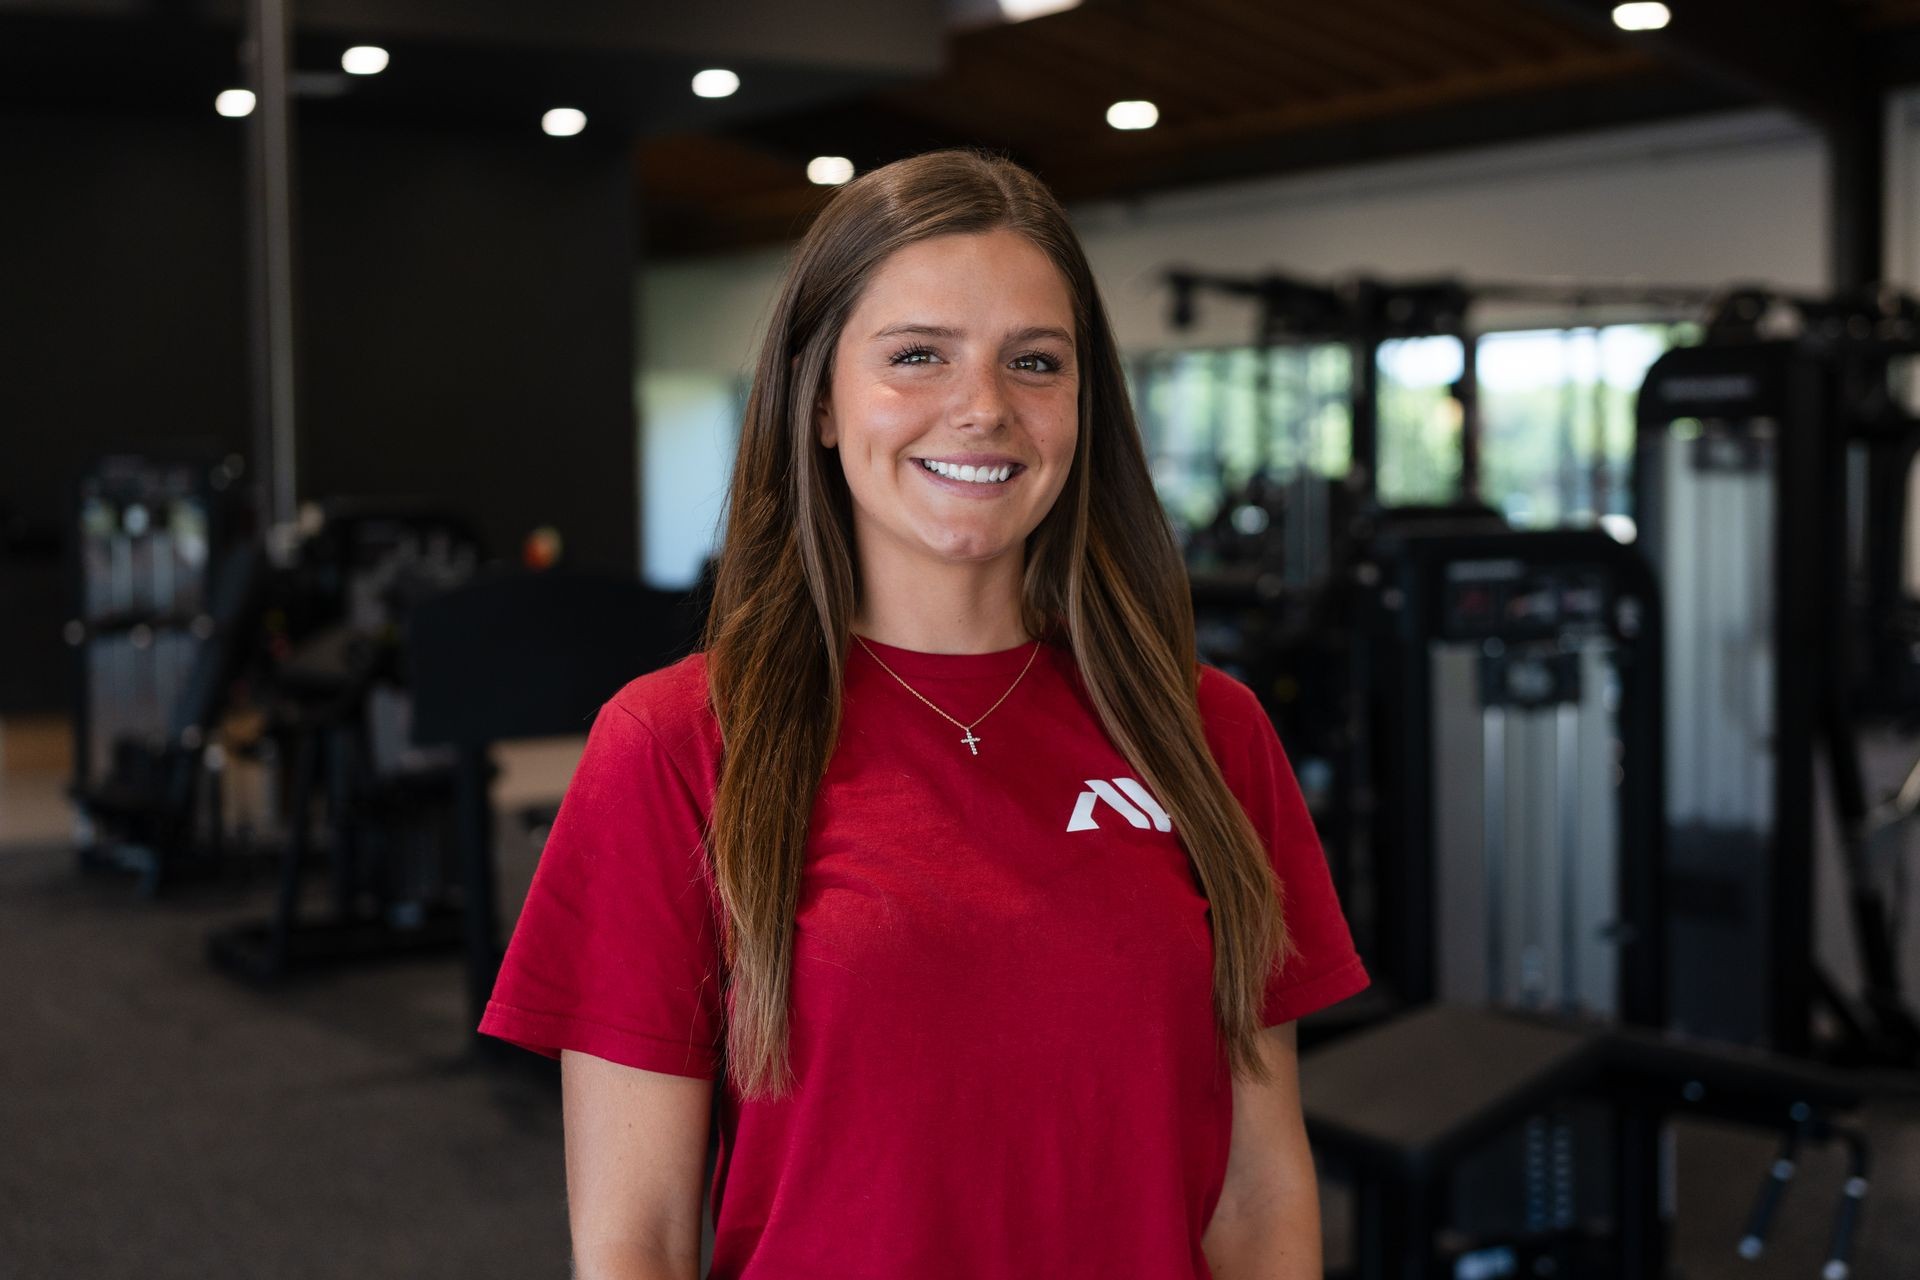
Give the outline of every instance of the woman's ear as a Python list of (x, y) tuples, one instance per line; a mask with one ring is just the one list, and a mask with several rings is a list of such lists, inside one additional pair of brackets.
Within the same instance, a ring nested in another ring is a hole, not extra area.
[[(829, 388), (823, 383), (817, 398), (813, 425), (815, 434), (822, 447), (833, 448), (837, 446), (837, 434), (832, 419)], [(799, 357), (797, 353), (790, 358), (790, 372), (797, 374), (799, 363)]]
[(829, 394), (824, 389), (816, 402), (815, 421), (815, 433), (822, 447), (831, 449), (837, 447), (837, 427), (833, 418)]

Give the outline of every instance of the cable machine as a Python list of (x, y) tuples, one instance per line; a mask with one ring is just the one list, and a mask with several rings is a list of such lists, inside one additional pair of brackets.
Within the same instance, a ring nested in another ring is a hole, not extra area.
[[(1888, 463), (1912, 457), (1920, 425), (1889, 389), (1893, 362), (1920, 352), (1920, 309), (1904, 298), (1810, 300), (1748, 292), (1731, 296), (1711, 321), (1705, 345), (1668, 352), (1650, 369), (1639, 399), (1635, 502), (1644, 543), (1661, 576), (1670, 609), (1668, 790), (1676, 1023), (1690, 1031), (1802, 1053), (1815, 1048), (1814, 1011), (1830, 1015), (1840, 1034), (1827, 1048), (1844, 1060), (1920, 1064), (1920, 1028), (1897, 972), (1891, 905), (1872, 875), (1873, 840), (1920, 808), (1920, 782), (1914, 779), (1877, 815), (1866, 800), (1856, 723), (1862, 651), (1888, 662), (1887, 638), (1905, 623), (1897, 589), (1883, 581), (1861, 590), (1862, 564), (1884, 573), (1899, 544), (1889, 533), (1905, 526), (1904, 486), (1887, 483)], [(1815, 769), (1822, 760), (1828, 770), (1863, 990), (1857, 999), (1843, 993), (1814, 956)], [(1850, 497), (1873, 503), (1864, 522), (1892, 545), (1866, 551), (1850, 535)]]
[[(1661, 1134), (1668, 1115), (1689, 1109), (1783, 1133), (1783, 1143), (1840, 1140), (1863, 1172), (1865, 1139), (1835, 1119), (1858, 1101), (1846, 1085), (1788, 1063), (1668, 1041), (1665, 1030), (1695, 994), (1668, 962), (1669, 930), (1663, 711), (1670, 684), (1661, 589), (1643, 553), (1595, 530), (1515, 531), (1483, 506), (1396, 510), (1378, 502), (1378, 378), (1355, 368), (1355, 465), (1340, 491), (1361, 496), (1327, 540), (1335, 556), (1316, 588), (1298, 589), (1268, 561), (1241, 565), (1237, 586), (1213, 571), (1194, 574), (1198, 611), (1234, 603), (1258, 631), (1242, 645), (1249, 672), (1276, 672), (1280, 719), (1307, 706), (1311, 684), (1338, 711), (1315, 729), (1336, 774), (1327, 811), (1347, 820), (1321, 826), (1361, 948), (1380, 986), (1421, 1012), (1391, 1017), (1330, 1044), (1308, 1031), (1305, 1070), (1317, 1083), (1308, 1118), (1318, 1145), (1355, 1180), (1357, 1265), (1360, 1275), (1550, 1274), (1639, 1277), (1664, 1268), (1671, 1171)], [(1591, 472), (1570, 448), (1557, 473), (1566, 507), (1609, 482), (1599, 446)], [(1844, 1267), (1864, 1173), (1846, 1181), (1829, 1264)], [(1777, 1172), (1763, 1187), (1743, 1249), (1761, 1248), (1780, 1190)], [(1397, 1117), (1380, 1103), (1418, 1073), (1421, 1103)], [(1463, 454), (1476, 447), (1475, 404), (1462, 387)], [(1577, 444), (1579, 406), (1569, 400), (1560, 428), (1568, 446)], [(1312, 670), (1300, 658), (1319, 642), (1325, 662)], [(1590, 422), (1597, 446), (1606, 416), (1597, 402)], [(1463, 455), (1463, 483), (1478, 474)]]
[[(1478, 501), (1482, 464), (1477, 339), (1469, 321), (1481, 299), (1569, 306), (1579, 310), (1630, 303), (1665, 312), (1702, 305), (1709, 291), (1576, 285), (1467, 285), (1455, 280), (1392, 282), (1362, 277), (1331, 286), (1273, 274), (1244, 277), (1177, 271), (1169, 273), (1175, 327), (1191, 326), (1202, 295), (1217, 294), (1256, 304), (1256, 369), (1271, 370), (1275, 351), (1338, 344), (1347, 353), (1351, 462), (1344, 475), (1325, 477), (1295, 451), (1290, 472), (1272, 473), (1270, 444), (1248, 482), (1224, 495), (1217, 518), (1188, 547), (1201, 654), (1239, 676), (1260, 694), (1285, 738), (1363, 952), (1384, 986), (1416, 1001), (1436, 994), (1435, 952), (1408, 918), (1409, 901), (1429, 902), (1431, 842), (1403, 837), (1404, 789), (1434, 773), (1435, 744), (1423, 742), (1412, 755), (1401, 749), (1411, 717), (1438, 724), (1449, 719), (1441, 708), (1392, 704), (1408, 684), (1406, 656), (1428, 646), (1377, 605), (1391, 578), (1402, 597), (1413, 589), (1400, 562), (1424, 528), (1455, 535), (1516, 536), (1497, 513)], [(1458, 376), (1447, 389), (1460, 415), (1458, 487), (1450, 502), (1432, 506), (1392, 506), (1380, 500), (1382, 347), (1390, 341), (1450, 337), (1462, 350)], [(1271, 397), (1262, 394), (1256, 420), (1268, 442), (1301, 434), (1273, 421)], [(1568, 457), (1559, 470), (1562, 491), (1602, 482)], [(1417, 688), (1441, 697), (1448, 686), (1422, 675)], [(1559, 425), (1571, 451), (1575, 424), (1571, 415)], [(1590, 675), (1586, 686), (1597, 694), (1604, 684)]]

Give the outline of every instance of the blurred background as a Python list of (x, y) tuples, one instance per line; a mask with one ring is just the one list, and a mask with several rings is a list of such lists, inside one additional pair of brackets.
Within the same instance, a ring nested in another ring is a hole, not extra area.
[(558, 1276), (568, 1256), (557, 1068), (472, 1031), (593, 710), (627, 680), (691, 651), (755, 345), (788, 251), (838, 183), (899, 157), (964, 143), (1028, 164), (1067, 202), (1111, 308), (1154, 476), (1189, 561), (1203, 657), (1253, 686), (1288, 744), (1375, 988), (1302, 1026), (1304, 1099), (1322, 1173), (1330, 1273), (1363, 1276), (1904, 1276), (1920, 1239), (1920, 977), (1911, 824), (1920, 800), (1920, 531), (1913, 508), (1920, 272), (1920, 4), (1909, 0), (785, 0), (702, 5), (324, 0), (0, 0), (0, 966), (17, 976), (0, 1072), (0, 1276)]

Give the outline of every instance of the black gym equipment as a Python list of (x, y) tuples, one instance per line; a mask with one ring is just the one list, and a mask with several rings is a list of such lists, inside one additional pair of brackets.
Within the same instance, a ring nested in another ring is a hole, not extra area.
[[(1481, 300), (1629, 304), (1702, 314), (1705, 345), (1673, 351), (1650, 371), (1640, 402), (1634, 493), (1642, 540), (1676, 609), (1668, 624), (1671, 724), (1672, 914), (1679, 978), (1671, 1012), (1682, 1030), (1799, 1052), (1811, 1046), (1808, 1011), (1817, 1001), (1842, 1027), (1841, 1056), (1887, 1062), (1920, 1062), (1920, 1027), (1896, 975), (1894, 906), (1871, 872), (1920, 803), (1920, 790), (1875, 809), (1865, 796), (1853, 719), (1862, 709), (1920, 715), (1920, 607), (1902, 581), (1907, 482), (1920, 447), (1920, 432), (1894, 392), (1892, 367), (1920, 347), (1920, 304), (1895, 296), (1796, 299), (1759, 290), (1387, 282), (1362, 278), (1336, 284), (1172, 271), (1175, 324), (1191, 323), (1201, 294), (1221, 293), (1257, 303), (1256, 347), (1340, 340), (1352, 351), (1353, 467), (1327, 500), (1305, 501), (1297, 491), (1321, 478), (1256, 471), (1189, 545), (1200, 650), (1256, 688), (1288, 743), (1342, 888), (1368, 941), (1391, 951), (1405, 935), (1373, 923), (1371, 895), (1395, 893), (1391, 851), (1375, 850), (1371, 822), (1396, 785), (1365, 707), (1376, 649), (1362, 634), (1368, 601), (1380, 586), (1368, 551), (1384, 518), (1373, 483), (1379, 439), (1373, 404), (1379, 342), (1401, 335), (1453, 333), (1468, 351), (1461, 383), (1463, 492), (1473, 492), (1476, 421), (1468, 315)], [(1808, 958), (1811, 954), (1812, 763), (1816, 738), (1826, 745), (1865, 992), (1851, 1001)], [(1301, 547), (1325, 547), (1325, 563), (1302, 560)]]
[[(710, 595), (711, 567), (691, 594), (658, 592), (631, 580), (553, 569), (532, 573), (487, 563), (479, 533), (460, 513), (420, 500), (336, 498), (307, 506), (287, 564), (271, 566), (241, 503), (222, 499), (239, 473), (239, 462), (119, 456), (103, 459), (77, 494), (76, 617), (66, 631), (82, 668), (73, 794), (83, 831), (81, 866), (134, 868), (149, 895), (177, 881), (267, 860), (278, 885), (269, 915), (216, 929), (207, 939), (208, 960), (225, 973), (259, 985), (342, 964), (461, 948), (476, 1028), (499, 961), (488, 799), (490, 744), (510, 738), (584, 733), (596, 708), (625, 682), (695, 649)], [(263, 763), (273, 797), (288, 796), (282, 838), (246, 839), (248, 858), (229, 856), (221, 809), (222, 729), (251, 717), (259, 726), (250, 741), (228, 740)], [(314, 865), (325, 871), (323, 906), (302, 901)], [(552, 816), (530, 810), (530, 828)]]
[[(1664, 1126), (1677, 1115), (1703, 1115), (1788, 1134), (1845, 1140), (1855, 1161), (1839, 1200), (1828, 1273), (1843, 1276), (1865, 1187), (1865, 1140), (1840, 1122), (1860, 1101), (1858, 1089), (1839, 1075), (1771, 1054), (1676, 1037), (1668, 1030), (1674, 993), (1664, 909), (1661, 608), (1652, 573), (1636, 552), (1595, 531), (1503, 532), (1383, 521), (1374, 548), (1377, 617), (1367, 665), (1379, 807), (1370, 875), (1381, 913), (1372, 965), (1415, 1009), (1313, 1047), (1302, 1056), (1304, 1115), (1326, 1169), (1354, 1183), (1355, 1275), (1364, 1280), (1545, 1274), (1637, 1280), (1666, 1274), (1672, 1173)], [(1774, 1164), (1741, 1253), (1761, 1249), (1780, 1165)]]
[(75, 658), (74, 761), (68, 793), (75, 807), (77, 856), (83, 871), (133, 871), (144, 896), (155, 896), (175, 882), (213, 874), (223, 862), (222, 753), (213, 736), (230, 685), (247, 663), (263, 585), (264, 563), (245, 535), (244, 512), (235, 498), (241, 463), (187, 454), (170, 456), (117, 454), (102, 458), (75, 485), (71, 568), (73, 608), (64, 636)]
[[(1453, 389), (1466, 419), (1472, 419), (1472, 344), (1463, 329), (1469, 297), (1455, 281), (1390, 284), (1366, 278), (1326, 286), (1275, 273), (1245, 277), (1176, 270), (1168, 273), (1174, 327), (1191, 326), (1200, 294), (1216, 294), (1255, 302), (1255, 459), (1252, 474), (1222, 493), (1216, 517), (1189, 537), (1186, 547), (1200, 655), (1249, 684), (1274, 716), (1331, 859), (1334, 880), (1361, 936), (1369, 935), (1370, 910), (1365, 894), (1367, 835), (1366, 726), (1353, 697), (1364, 659), (1354, 643), (1368, 585), (1354, 577), (1377, 514), (1379, 352), (1383, 342), (1447, 334), (1462, 341), (1467, 373)], [(1344, 476), (1329, 478), (1307, 465), (1298, 432), (1274, 420), (1274, 354), (1278, 349), (1330, 347), (1346, 349), (1350, 460)], [(1284, 435), (1293, 442), (1284, 468), (1273, 443)], [(1462, 473), (1471, 482), (1471, 459)]]
[[(1654, 580), (1637, 553), (1596, 530), (1515, 531), (1474, 513), (1380, 512), (1355, 577), (1367, 581), (1355, 633), (1354, 684), (1368, 793), (1364, 953), (1378, 985), (1402, 1008), (1522, 1010), (1563, 1020), (1545, 1034), (1556, 1042), (1616, 1022), (1661, 1027), (1666, 1004), (1660, 873), (1660, 614)], [(1431, 1220), (1371, 1260), (1434, 1248), (1430, 1228), (1445, 1222), (1476, 1268), (1505, 1253), (1550, 1258), (1567, 1274), (1608, 1274), (1616, 1256), (1638, 1250), (1638, 1224), (1658, 1215), (1642, 1202), (1658, 1158), (1653, 1122), (1591, 1080), (1558, 1091), (1507, 1072), (1528, 1060), (1524, 1053), (1499, 1066), (1501, 1022), (1492, 1022), (1480, 1076), (1467, 1095), (1498, 1109), (1503, 1123), (1432, 1148), (1436, 1135), (1415, 1141), (1427, 1186), (1413, 1202)], [(1361, 1178), (1367, 1238), (1395, 1239), (1394, 1210)], [(1433, 1091), (1409, 1057), (1399, 1087), (1424, 1098)], [(1403, 1052), (1392, 1022), (1360, 1043)], [(1429, 1119), (1437, 1123), (1449, 1105), (1440, 1098)]]
[[(1324, 284), (1273, 273), (1245, 276), (1176, 269), (1167, 273), (1175, 328), (1192, 326), (1202, 296), (1219, 295), (1254, 304), (1256, 463), (1252, 476), (1223, 491), (1215, 519), (1193, 533), (1186, 544), (1200, 654), (1244, 680), (1260, 695), (1289, 750), (1332, 863), (1334, 877), (1370, 961), (1403, 941), (1373, 921), (1373, 816), (1394, 795), (1377, 771), (1391, 762), (1376, 749), (1369, 697), (1379, 566), (1370, 550), (1383, 526), (1432, 521), (1504, 532), (1506, 521), (1479, 500), (1479, 403), (1474, 309), (1483, 302), (1626, 307), (1664, 314), (1698, 314), (1716, 294), (1704, 288), (1570, 283), (1467, 283), (1453, 278), (1393, 282), (1365, 275)], [(1392, 340), (1451, 337), (1461, 348), (1461, 375), (1450, 388), (1461, 421), (1458, 493), (1451, 502), (1432, 506), (1387, 506), (1379, 500), (1381, 348)], [(1331, 479), (1302, 464), (1276, 471), (1268, 440), (1297, 436), (1290, 424), (1273, 422), (1272, 353), (1279, 348), (1329, 345), (1346, 348), (1351, 454), (1346, 474)]]
[(1494, 531), (1427, 520), (1405, 525), (1388, 518), (1369, 549), (1375, 579), (1366, 698), (1374, 747), (1370, 775), (1381, 802), (1370, 825), (1376, 928), (1369, 962), (1406, 1003), (1418, 1005), (1435, 999), (1581, 1015), (1660, 1027), (1668, 1005), (1662, 932), (1660, 756), (1662, 630), (1656, 584), (1640, 555), (1596, 530)]
[[(1358, 1276), (1523, 1275), (1650, 1277), (1666, 1273), (1671, 1164), (1661, 1131), (1676, 1114), (1707, 1115), (1782, 1132), (1843, 1133), (1862, 1162), (1865, 1142), (1837, 1123), (1860, 1099), (1846, 1081), (1777, 1057), (1672, 1038), (1676, 1005), (1696, 994), (1668, 965), (1663, 786), (1664, 642), (1659, 588), (1641, 554), (1596, 531), (1509, 532), (1454, 528), (1430, 518), (1399, 527), (1384, 516), (1370, 546), (1376, 617), (1363, 666), (1376, 808), (1369, 872), (1378, 918), (1370, 964), (1418, 1011), (1317, 1048), (1302, 1061), (1308, 1120), (1320, 1152), (1355, 1180)], [(1865, 1181), (1850, 1177), (1836, 1219), (1832, 1263), (1844, 1267)]]
[[(1324, 573), (1307, 586), (1285, 561), (1301, 540), (1273, 533), (1306, 508), (1263, 472), (1225, 497), (1192, 565), (1199, 640), (1263, 695), (1295, 757), (1360, 944), (1383, 995), (1363, 1015), (1302, 1029), (1309, 1123), (1323, 1155), (1355, 1176), (1362, 1276), (1547, 1274), (1642, 1277), (1664, 1274), (1670, 1174), (1664, 1124), (1688, 1110), (1775, 1130), (1788, 1142), (1842, 1141), (1855, 1165), (1839, 1200), (1831, 1267), (1843, 1267), (1865, 1186), (1865, 1139), (1839, 1121), (1860, 1099), (1847, 1080), (1768, 1053), (1672, 1037), (1672, 1029), (1722, 1032), (1729, 1001), (1696, 966), (1717, 922), (1685, 865), (1671, 883), (1665, 854), (1668, 661), (1680, 642), (1664, 623), (1662, 584), (1643, 555), (1594, 530), (1516, 533), (1486, 509), (1383, 510), (1367, 472), (1369, 329), (1354, 316), (1382, 292), (1176, 277), (1176, 307), (1191, 311), (1196, 290), (1221, 287), (1263, 300), (1262, 343), (1287, 335), (1296, 320), (1355, 333), (1355, 471), (1337, 491), (1348, 499)], [(1852, 824), (1867, 833), (1895, 828), (1920, 806), (1920, 768), (1899, 799)], [(1435, 290), (1432, 315), (1405, 303), (1400, 322), (1460, 329), (1458, 296)], [(1782, 1165), (1774, 1164), (1740, 1252), (1761, 1249)], [(1731, 975), (1751, 1000), (1762, 1000), (1766, 975), (1751, 969)], [(1883, 442), (1897, 418), (1871, 397)], [(1747, 294), (1734, 292), (1714, 317), (1737, 311)], [(1832, 520), (1843, 502), (1808, 505)], [(1471, 389), (1455, 388), (1471, 424)]]
[[(1860, 1090), (1842, 1075), (1780, 1056), (1601, 1023), (1437, 1003), (1304, 1055), (1301, 1072), (1305, 1117), (1318, 1154), (1329, 1172), (1350, 1179), (1355, 1186), (1354, 1249), (1356, 1280), (1427, 1280), (1443, 1276), (1561, 1276), (1652, 1280), (1666, 1274), (1671, 1214), (1660, 1130), (1673, 1118), (1690, 1115), (1716, 1118), (1808, 1141), (1836, 1137), (1849, 1148), (1850, 1166), (1838, 1200), (1825, 1275), (1845, 1277), (1866, 1182), (1866, 1140), (1838, 1120), (1861, 1103)], [(1583, 1098), (1605, 1105), (1611, 1169), (1611, 1201), (1604, 1214), (1577, 1213), (1536, 1234), (1487, 1239), (1458, 1229), (1451, 1175), (1534, 1116)], [(1746, 1259), (1759, 1256), (1782, 1183), (1778, 1161), (1771, 1165), (1746, 1233), (1728, 1247)]]
[[(277, 895), (269, 917), (223, 927), (208, 937), (208, 958), (222, 971), (256, 983), (272, 983), (301, 970), (459, 947), (464, 930), (453, 840), (453, 767), (450, 753), (417, 750), (408, 741), (412, 671), (408, 634), (412, 615), (423, 603), (473, 577), (485, 557), (480, 537), (462, 516), (425, 502), (341, 500), (318, 504), (288, 572), (278, 577), (273, 594), (272, 646), (279, 652), (257, 692), (277, 759), (291, 762), (291, 797), (285, 841), (278, 850)], [(318, 824), (328, 873), (328, 906), (317, 918), (302, 910), (302, 889)]]
[[(1920, 427), (1888, 391), (1892, 363), (1920, 351), (1920, 333), (1911, 304), (1880, 298), (1820, 303), (1742, 294), (1709, 327), (1709, 345), (1669, 352), (1649, 370), (1640, 398), (1635, 500), (1642, 542), (1660, 573), (1669, 603), (1669, 812), (1676, 964), (1690, 1031), (1801, 1053), (1819, 1049), (1843, 1061), (1920, 1065), (1920, 1026), (1899, 980), (1888, 902), (1872, 876), (1872, 841), (1889, 814), (1873, 815), (1863, 785), (1856, 725), (1863, 635), (1870, 649), (1899, 617), (1882, 594), (1863, 601), (1852, 586), (1861, 579), (1849, 543), (1850, 458), (1910, 458)], [(1822, 754), (1829, 774), (1864, 991), (1856, 1000), (1844, 994), (1813, 958), (1815, 765)], [(1894, 489), (1882, 481), (1867, 490), (1881, 503), (1868, 520), (1883, 539), (1900, 521), (1887, 508)], [(1840, 1029), (1837, 1040), (1816, 1045), (1814, 1010), (1825, 1010)], [(1761, 326), (1785, 310), (1798, 333), (1764, 338)]]

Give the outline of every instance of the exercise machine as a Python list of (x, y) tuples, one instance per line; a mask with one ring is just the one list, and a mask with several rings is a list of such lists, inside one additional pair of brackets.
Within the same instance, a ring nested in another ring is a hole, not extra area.
[[(272, 983), (299, 971), (460, 946), (463, 935), (458, 871), (455, 860), (453, 763), (449, 752), (417, 748), (409, 739), (412, 680), (408, 636), (411, 615), (422, 603), (474, 577), (484, 560), (484, 544), (465, 518), (431, 503), (340, 499), (314, 506), (290, 568), (277, 578), (271, 596), (269, 645), (275, 656), (256, 694), (267, 714), (263, 733), (292, 771), (285, 840), (277, 852), (277, 891), (270, 916), (220, 928), (207, 939), (208, 959), (224, 973), (259, 983)], [(325, 906), (316, 912), (302, 901), (316, 834), (326, 869)]]
[[(1866, 450), (1909, 456), (1920, 426), (1888, 390), (1892, 363), (1920, 351), (1920, 327), (1911, 304), (1884, 298), (1814, 302), (1743, 293), (1731, 298), (1700, 347), (1671, 351), (1650, 369), (1639, 400), (1636, 502), (1641, 534), (1669, 601), (1669, 764), (1667, 784), (1676, 971), (1684, 975), (1676, 1012), (1692, 1032), (1804, 1054), (1818, 1049), (1844, 1061), (1920, 1065), (1920, 1028), (1896, 967), (1891, 905), (1873, 876), (1873, 833), (1889, 826), (1866, 799), (1857, 734), (1862, 637), (1874, 641), (1872, 615), (1858, 597), (1849, 498), (1859, 494), (1854, 461)], [(1848, 996), (1816, 960), (1814, 949), (1815, 772), (1825, 760), (1863, 989)], [(1816, 1036), (1815, 1011), (1826, 1013), (1839, 1032), (1823, 1042)], [(1873, 520), (1885, 537), (1887, 489)], [(1785, 337), (1769, 332), (1784, 311), (1792, 327)]]
[(76, 663), (73, 769), (67, 792), (74, 805), (77, 857), (83, 871), (132, 872), (144, 894), (153, 897), (175, 882), (212, 874), (223, 860), (222, 753), (213, 736), (229, 685), (245, 665), (263, 580), (263, 563), (244, 535), (244, 511), (234, 497), (243, 466), (238, 458), (115, 454), (100, 459), (77, 483), (73, 501), (72, 614), (63, 631)]

